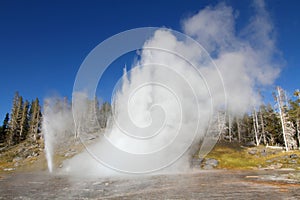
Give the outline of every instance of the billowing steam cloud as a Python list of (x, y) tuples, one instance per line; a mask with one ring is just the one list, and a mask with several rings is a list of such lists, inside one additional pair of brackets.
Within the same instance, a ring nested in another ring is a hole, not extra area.
[(183, 25), (185, 33), (193, 37), (208, 50), (213, 57), (215, 62), (219, 68), (223, 77), (228, 99), (228, 104), (230, 111), (236, 114), (243, 113), (249, 109), (249, 106), (253, 106), (261, 101), (257, 96), (257, 87), (260, 87), (272, 84), (279, 74), (279, 65), (274, 61), (274, 57), (278, 52), (275, 45), (274, 34), (274, 30), (268, 14), (265, 9), (264, 1), (255, 1), (254, 8), (255, 15), (251, 17), (247, 26), (238, 33), (235, 28), (235, 19), (236, 17), (232, 8), (224, 4), (220, 4), (215, 7), (208, 7), (201, 11), (191, 18), (184, 20)]
[[(200, 137), (210, 137), (205, 134), (210, 122), (214, 123), (213, 117), (218, 111), (227, 109), (231, 115), (241, 115), (260, 102), (257, 92), (257, 87), (263, 87), (273, 83), (279, 73), (279, 68), (274, 59), (277, 52), (274, 40), (274, 31), (263, 1), (256, 1), (254, 5), (254, 14), (245, 28), (237, 31), (235, 27), (236, 15), (231, 7), (221, 4), (214, 7), (207, 7), (193, 16), (182, 21), (184, 33), (188, 35), (200, 43), (204, 48), (200, 47), (189, 38), (178, 38), (174, 32), (164, 29), (157, 30), (151, 39), (146, 41), (140, 54), (140, 59), (134, 65), (131, 70), (125, 73), (114, 94), (114, 107), (111, 127), (97, 143), (89, 147), (89, 152), (93, 154), (93, 158), (87, 153), (83, 153), (64, 163), (64, 171), (78, 173), (86, 172), (107, 175), (114, 173), (109, 167), (122, 171), (131, 172), (148, 172), (165, 167), (177, 159), (182, 158), (168, 169), (178, 171), (185, 169), (189, 166), (188, 159), (186, 151), (192, 145), (198, 142)], [(80, 106), (74, 110), (80, 113)], [(99, 161), (106, 166), (100, 167)], [(207, 52), (211, 55), (209, 59)]]

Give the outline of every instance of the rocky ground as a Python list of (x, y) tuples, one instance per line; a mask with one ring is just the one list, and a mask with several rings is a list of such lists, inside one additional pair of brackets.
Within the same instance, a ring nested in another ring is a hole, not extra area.
[(0, 179), (0, 199), (241, 199), (245, 200), (250, 199), (270, 199), (274, 200), (281, 199), (300, 199), (300, 181), (293, 178), (296, 176), (300, 176), (299, 172), (279, 171), (274, 170), (270, 171), (262, 170), (241, 171), (235, 170), (195, 170), (194, 172), (182, 174), (175, 174), (138, 176), (128, 177), (130, 176), (103, 178), (86, 178), (70, 177), (54, 174), (50, 174), (45, 172), (17, 173)]
[[(24, 141), (17, 145), (7, 148), (0, 148), (0, 175), (4, 173), (12, 173), (21, 171), (34, 171), (38, 170), (39, 171), (47, 169), (47, 164), (44, 147), (43, 141), (38, 141), (40, 142), (34, 143), (29, 139)], [(53, 162), (54, 167), (57, 168), (61, 167), (63, 161), (70, 158), (79, 153), (85, 148), (79, 140), (74, 140), (74, 136), (64, 141), (59, 143), (52, 148), (54, 149)], [(89, 144), (93, 143), (95, 138), (88, 138), (85, 144)]]
[(20, 169), (24, 170), (29, 169), (29, 170), (37, 163), (45, 163), (44, 152), (44, 146), (39, 143), (32, 143), (31, 141), (27, 140), (15, 146), (9, 147), (11, 148), (2, 148), (0, 151), (0, 174), (6, 172), (12, 172), (16, 171)]

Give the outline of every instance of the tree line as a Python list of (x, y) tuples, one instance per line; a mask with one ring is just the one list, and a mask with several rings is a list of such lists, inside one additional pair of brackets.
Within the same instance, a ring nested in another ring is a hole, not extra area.
[[(221, 131), (221, 139), (231, 141), (237, 141), (244, 144), (252, 144), (257, 146), (261, 144), (271, 146), (282, 146), (286, 151), (294, 149), (300, 149), (300, 93), (297, 89), (294, 93), (293, 97), (288, 98), (285, 91), (280, 87), (277, 87), (276, 90), (273, 94), (274, 100), (274, 104), (263, 104), (256, 108), (253, 108), (252, 112), (247, 113), (239, 117), (232, 117), (229, 113), (227, 116), (223, 116), (223, 120), (219, 120), (219, 123), (223, 124), (223, 128)], [(222, 119), (222, 113), (218, 115)]]
[(13, 103), (11, 113), (7, 113), (3, 122), (3, 124), (0, 128), (0, 143), (2, 147), (9, 147), (17, 144), (29, 138), (33, 142), (37, 143), (40, 138), (41, 138), (42, 114), (40, 103), (38, 97), (30, 103), (27, 99), (26, 101), (17, 91), (13, 99)]
[(81, 136), (85, 135), (89, 135), (93, 134), (96, 135), (100, 132), (102, 132), (109, 126), (110, 126), (109, 122), (112, 115), (112, 108), (110, 103), (106, 102), (100, 103), (98, 99), (96, 97), (91, 100), (86, 97), (82, 99), (81, 100), (81, 106), (78, 111), (79, 114), (76, 119), (77, 123), (75, 127), (76, 131), (76, 135), (81, 134)]
[[(0, 126), (0, 148), (7, 148), (18, 144), (23, 141), (28, 139), (33, 143), (39, 143), (43, 144), (42, 124), (43, 122), (44, 109), (42, 111), (42, 107), (38, 98), (30, 102), (25, 100), (17, 91), (13, 99), (12, 108), (10, 113), (6, 113), (2, 126)], [(84, 122), (79, 131), (85, 133), (96, 133), (100, 127), (100, 129), (104, 130), (111, 115), (111, 105), (107, 102), (100, 104), (97, 98), (92, 100), (84, 99), (84, 105), (85, 109), (81, 108), (81, 112), (83, 116)], [(67, 98), (57, 98), (52, 102), (51, 111), (53, 116), (58, 118), (62, 115), (64, 116), (63, 120), (67, 123), (67, 121), (72, 121), (72, 107), (70, 102), (68, 102)], [(48, 107), (50, 102), (45, 101), (44, 103), (44, 107)], [(74, 130), (72, 122), (69, 129)], [(61, 132), (57, 130), (58, 134)]]
[[(217, 124), (220, 134), (220, 140), (236, 141), (242, 144), (277, 146), (285, 148), (286, 151), (294, 149), (300, 149), (300, 92), (297, 90), (292, 98), (288, 98), (285, 91), (281, 88), (277, 87), (273, 95), (274, 99), (274, 104), (263, 104), (258, 107), (254, 107), (252, 111), (244, 114), (243, 116), (234, 116), (230, 114), (225, 114), (225, 112), (219, 112), (217, 115), (218, 120)], [(28, 139), (35, 143), (42, 141), (42, 121), (43, 117), (40, 102), (38, 98), (29, 102), (16, 92), (13, 102), (11, 113), (7, 113), (0, 129), (0, 147), (10, 147)], [(100, 105), (96, 98), (93, 100), (85, 100), (86, 109), (82, 113), (83, 124), (78, 126), (76, 131), (83, 133), (96, 133), (100, 124), (100, 129), (105, 129), (112, 114), (112, 109), (110, 104), (106, 102)], [(57, 100), (55, 107), (58, 109), (66, 106), (71, 113), (71, 104), (65, 100)]]

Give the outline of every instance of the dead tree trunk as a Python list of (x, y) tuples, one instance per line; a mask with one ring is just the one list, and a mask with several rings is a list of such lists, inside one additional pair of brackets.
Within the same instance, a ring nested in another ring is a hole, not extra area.
[(282, 129), (283, 138), (284, 140), (285, 150), (287, 151), (289, 150), (286, 137), (285, 126), (285, 120), (283, 114), (283, 103), (282, 99), (281, 88), (277, 87), (278, 97), (277, 95), (277, 100), (278, 106), (280, 117)]
[(228, 116), (228, 124), (229, 138), (230, 143), (232, 140), (232, 124), (230, 114)]
[(253, 118), (253, 127), (255, 136), (255, 140), (256, 146), (259, 146), (260, 141), (258, 137), (258, 130), (259, 132), (258, 127), (258, 121), (257, 114), (255, 109), (254, 107)]
[(240, 121), (237, 117), (236, 120), (237, 126), (238, 140), (239, 144), (241, 141), (241, 136), (240, 125)]
[(267, 144), (265, 131), (264, 126), (264, 121), (262, 112), (260, 109), (260, 114), (261, 128), (261, 132), (263, 140), (264, 145), (266, 145)]
[(299, 131), (300, 133), (299, 127), (300, 123), (299, 125), (299, 119), (297, 119), (296, 126), (297, 138), (298, 142), (297, 140), (298, 144), (298, 148), (300, 151), (300, 142)]

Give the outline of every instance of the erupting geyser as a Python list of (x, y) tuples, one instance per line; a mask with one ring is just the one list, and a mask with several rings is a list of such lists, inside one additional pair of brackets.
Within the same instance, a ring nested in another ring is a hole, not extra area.
[[(189, 152), (194, 153), (194, 146), (199, 147), (199, 139), (204, 139), (200, 151), (201, 157), (209, 152), (217, 140), (220, 129), (215, 128), (216, 124), (215, 117), (220, 113), (228, 112), (231, 116), (240, 116), (261, 101), (254, 91), (257, 86), (262, 87), (272, 83), (279, 73), (279, 69), (273, 62), (276, 51), (271, 33), (273, 30), (263, 4), (257, 3), (255, 9), (256, 15), (250, 19), (249, 24), (240, 34), (235, 29), (235, 18), (232, 8), (222, 4), (212, 7), (207, 7), (195, 15), (183, 21), (184, 34), (164, 28), (147, 28), (135, 29), (113, 36), (96, 47), (88, 56), (79, 70), (74, 86), (72, 105), (72, 112), (68, 109), (55, 110), (51, 109), (51, 105), (45, 108), (44, 115), (44, 131), (49, 170), (52, 171), (52, 158), (53, 146), (62, 141), (60, 133), (75, 134), (84, 142), (85, 133), (81, 127), (89, 123), (86, 117), (87, 108), (86, 101), (94, 98), (98, 82), (105, 69), (115, 58), (130, 51), (139, 50), (139, 58), (127, 72), (125, 68), (123, 77), (116, 85), (112, 98), (113, 114), (110, 120), (111, 126), (103, 133), (98, 133), (100, 137), (96, 143), (86, 146), (87, 151), (76, 156), (64, 162), (63, 170), (68, 173), (80, 174), (111, 175), (117, 172), (142, 173), (147, 173), (166, 168), (163, 172), (169, 171), (176, 172), (189, 169)], [(251, 35), (246, 35), (244, 30), (251, 30)], [(106, 51), (113, 48), (113, 52)]]

